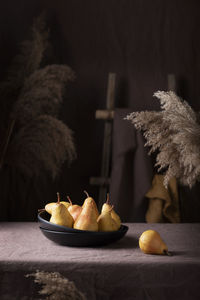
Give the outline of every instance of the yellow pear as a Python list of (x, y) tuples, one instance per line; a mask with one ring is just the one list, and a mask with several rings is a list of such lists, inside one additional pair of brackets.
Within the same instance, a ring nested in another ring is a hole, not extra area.
[(73, 218), (68, 211), (64, 204), (63, 204), (59, 201), (60, 199), (58, 194), (58, 202), (53, 206), (52, 207), (50, 222), (59, 225), (69, 227), (73, 227), (74, 220), (73, 219)]
[(52, 210), (56, 203), (57, 202), (52, 202), (45, 205), (45, 209), (50, 215), (52, 212)]
[(119, 229), (119, 225), (116, 222), (112, 217), (111, 214), (111, 210), (112, 212), (113, 207), (111, 207), (110, 210), (102, 212), (98, 218), (97, 221), (99, 227), (99, 231), (105, 231), (103, 232), (113, 231), (117, 231)]
[(82, 208), (83, 208), (88, 205), (88, 204), (93, 203), (94, 212), (97, 220), (97, 217), (98, 219), (99, 213), (95, 200), (91, 197), (89, 195), (86, 190), (85, 192), (84, 190), (84, 194), (85, 193), (87, 197), (84, 202), (82, 206)]
[(146, 254), (159, 254), (172, 255), (168, 252), (168, 248), (164, 241), (162, 239), (160, 235), (157, 231), (153, 230), (147, 230), (143, 232), (139, 239), (139, 246), (142, 251)]
[(71, 203), (64, 201), (59, 202), (64, 205), (67, 209), (72, 205)]
[(89, 201), (85, 202), (82, 208), (82, 210), (75, 222), (73, 227), (76, 229), (82, 230), (97, 231), (98, 231), (98, 227), (96, 215), (96, 209), (94, 200), (91, 198), (94, 201)]
[[(110, 205), (109, 200), (109, 194), (107, 194), (107, 200), (103, 205), (101, 210), (101, 214), (102, 213), (110, 210), (112, 206)], [(118, 225), (120, 228), (121, 224), (121, 220), (119, 216), (114, 210), (113, 208), (111, 211), (111, 216), (115, 221)]]
[[(51, 202), (53, 203), (49, 203), (45, 205), (45, 210), (50, 214), (52, 214), (52, 210), (55, 205), (57, 202)], [(57, 198), (59, 198), (59, 202), (61, 203), (67, 208), (71, 205), (73, 205), (69, 202), (64, 201), (60, 201), (60, 196), (58, 192), (57, 194)]]
[(71, 205), (69, 205), (68, 210), (69, 212), (72, 216), (74, 220), (75, 222), (81, 212), (82, 211), (82, 207), (81, 206), (76, 204), (72, 204), (73, 203), (72, 202), (69, 196), (67, 196), (67, 198), (69, 201), (70, 204), (71, 202)]

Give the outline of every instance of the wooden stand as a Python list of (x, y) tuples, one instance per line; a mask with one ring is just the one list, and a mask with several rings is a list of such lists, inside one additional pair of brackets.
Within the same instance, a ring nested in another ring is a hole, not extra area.
[(109, 73), (108, 81), (107, 96), (106, 106), (106, 110), (97, 110), (96, 113), (96, 119), (100, 119), (105, 121), (104, 134), (103, 152), (102, 157), (101, 176), (99, 177), (91, 177), (90, 180), (90, 184), (93, 185), (98, 185), (99, 187), (99, 194), (98, 205), (100, 210), (102, 205), (106, 200), (106, 195), (109, 189), (110, 179), (110, 172), (111, 154), (112, 132), (112, 122), (114, 115), (114, 106), (115, 88), (116, 74), (114, 73)]
[[(114, 114), (114, 105), (115, 93), (115, 89), (116, 73), (109, 73), (108, 82), (107, 94), (106, 109), (104, 110), (97, 110), (95, 115), (96, 119), (100, 119), (105, 121), (103, 150), (102, 159), (101, 173), (100, 177), (90, 177), (90, 184), (99, 186), (99, 195), (98, 204), (100, 210), (102, 205), (106, 200), (106, 195), (109, 189), (110, 181), (110, 175), (111, 153), (112, 133), (112, 129)], [(176, 92), (176, 79), (174, 74), (168, 74), (167, 81), (168, 79), (168, 90)]]

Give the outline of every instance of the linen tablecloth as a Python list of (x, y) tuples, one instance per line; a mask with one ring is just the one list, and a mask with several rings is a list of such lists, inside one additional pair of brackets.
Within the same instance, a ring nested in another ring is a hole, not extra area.
[[(131, 299), (151, 299), (155, 300), (172, 299), (181, 300), (188, 299), (195, 300), (200, 299), (200, 224), (156, 224), (134, 223), (127, 224), (129, 229), (125, 237), (118, 241), (109, 245), (96, 248), (84, 248), (61, 246), (54, 243), (46, 238), (41, 232), (37, 223), (28, 222), (20, 223), (0, 223), (0, 300), (25, 299), (37, 299), (38, 284), (34, 283), (33, 278), (27, 278), (24, 276), (38, 270), (52, 272), (58, 272), (65, 277), (74, 282), (78, 290), (85, 294), (86, 298), (90, 300), (118, 299), (122, 300)], [(138, 246), (138, 239), (142, 232), (150, 228), (158, 231), (168, 246), (173, 256), (153, 255), (149, 255), (142, 253)]]

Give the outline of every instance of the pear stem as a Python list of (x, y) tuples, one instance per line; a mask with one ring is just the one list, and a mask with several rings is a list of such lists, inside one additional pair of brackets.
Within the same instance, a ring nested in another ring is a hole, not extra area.
[(72, 202), (69, 196), (67, 196), (67, 198), (71, 205), (72, 205)]
[(57, 202), (59, 205), (60, 201), (60, 195), (58, 191), (57, 193)]
[(89, 199), (89, 195), (88, 192), (84, 190), (84, 192)]
[(165, 255), (172, 256), (172, 253), (170, 252), (167, 251), (169, 250), (163, 250), (163, 252)]
[(109, 198), (109, 193), (107, 193), (107, 198), (106, 203), (109, 204), (110, 196)]

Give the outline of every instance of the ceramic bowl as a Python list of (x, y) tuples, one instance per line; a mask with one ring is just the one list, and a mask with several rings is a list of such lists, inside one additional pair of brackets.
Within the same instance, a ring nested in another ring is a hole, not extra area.
[(91, 247), (106, 245), (114, 242), (120, 239), (125, 235), (128, 230), (128, 226), (122, 224), (118, 231), (106, 232), (99, 232), (80, 230), (63, 226), (57, 225), (49, 222), (50, 216), (46, 211), (43, 211), (38, 214), (38, 219), (39, 227), (41, 231), (47, 238), (56, 243), (61, 245), (72, 246), (83, 247), (87, 247), (93, 246)]
[(57, 244), (65, 246), (80, 247), (93, 247), (102, 246), (113, 243), (120, 239), (124, 237), (124, 236), (128, 230), (128, 226), (124, 225), (121, 225), (120, 229), (118, 231), (106, 232), (93, 232), (89, 231), (85, 231), (79, 230), (79, 232), (77, 232), (77, 230), (73, 232), (67, 232), (60, 231), (50, 230), (40, 227), (41, 232), (43, 233), (45, 237)]

